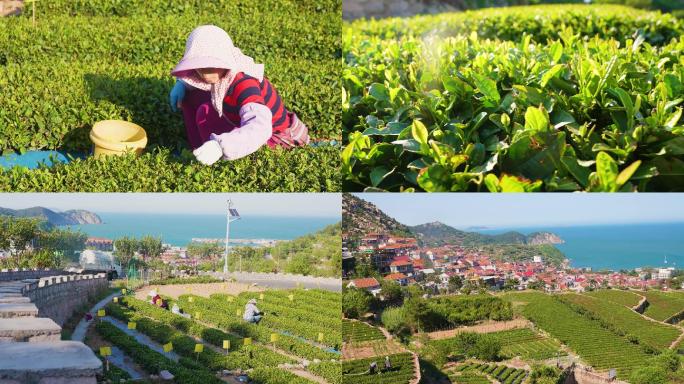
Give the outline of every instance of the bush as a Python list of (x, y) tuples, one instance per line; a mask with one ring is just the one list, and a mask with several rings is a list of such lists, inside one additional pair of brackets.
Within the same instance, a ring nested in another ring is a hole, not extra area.
[(350, 288), (345, 290), (342, 296), (342, 307), (343, 313), (346, 318), (351, 318), (355, 319), (360, 317), (369, 311), (374, 299), (371, 294), (364, 290), (354, 288)]
[(342, 170), (345, 190), (430, 191), (673, 191), (684, 190), (682, 152), (681, 100), (684, 78), (678, 65), (683, 49), (682, 22), (671, 16), (614, 6), (562, 6), (483, 11), (372, 22), (355, 22), (345, 26), (343, 34), (344, 58), (343, 128), (348, 146), (342, 151)]
[(404, 312), (402, 307), (394, 307), (392, 308), (388, 308), (383, 311), (381, 315), (381, 320), (384, 327), (390, 332), (396, 335), (401, 336), (411, 332), (406, 322)]
[(301, 192), (340, 191), (340, 182), (337, 168), (339, 163), (339, 149), (332, 147), (307, 147), (295, 150), (272, 150), (264, 148), (244, 158), (234, 161), (221, 163), (208, 167), (187, 158), (179, 159), (172, 156), (169, 150), (161, 149), (146, 153), (139, 157), (131, 155), (105, 159), (77, 159), (67, 164), (58, 164), (51, 167), (43, 166), (33, 171), (18, 167), (6, 170), (0, 168), (0, 191), (7, 192), (164, 192), (219, 192), (229, 190), (237, 192), (244, 191)]
[(218, 283), (224, 281), (210, 276), (198, 276), (196, 277), (192, 277), (184, 278), (182, 277), (153, 280), (149, 281), (149, 285), (164, 285), (187, 284), (199, 284)]

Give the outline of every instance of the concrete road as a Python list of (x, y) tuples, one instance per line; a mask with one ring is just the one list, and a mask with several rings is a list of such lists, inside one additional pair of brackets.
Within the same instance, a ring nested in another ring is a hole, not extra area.
[(257, 285), (271, 288), (284, 289), (296, 288), (298, 284), (305, 288), (315, 289), (316, 288), (336, 292), (341, 292), (342, 288), (342, 283), (341, 279), (331, 278), (326, 278), (286, 274), (260, 273), (239, 272), (229, 273), (225, 275), (222, 273), (210, 272), (206, 273), (216, 278), (234, 279), (238, 282), (250, 284), (256, 283)]

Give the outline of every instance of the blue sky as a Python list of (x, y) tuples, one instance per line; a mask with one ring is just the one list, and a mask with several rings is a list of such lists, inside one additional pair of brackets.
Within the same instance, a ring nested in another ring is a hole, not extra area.
[(379, 208), (402, 223), (409, 225), (415, 225), (435, 221), (439, 221), (457, 228), (466, 228), (475, 226), (498, 227), (519, 227), (547, 225), (551, 226), (607, 224), (618, 224), (654, 222), (684, 222), (684, 194), (676, 193), (607, 194), (591, 193), (569, 193), (503, 194), (448, 193), (438, 194), (360, 193), (355, 195), (374, 204)]
[(174, 213), (207, 214), (223, 215), (228, 197), (233, 200), (234, 206), (243, 215), (255, 215), (321, 217), (341, 217), (341, 194), (329, 193), (214, 193), (195, 194), (191, 193), (161, 193), (157, 194), (137, 193), (122, 194), (76, 193), (51, 194), (45, 193), (0, 193), (0, 207), (16, 209), (40, 206), (58, 210), (84, 209), (99, 213), (107, 212)]

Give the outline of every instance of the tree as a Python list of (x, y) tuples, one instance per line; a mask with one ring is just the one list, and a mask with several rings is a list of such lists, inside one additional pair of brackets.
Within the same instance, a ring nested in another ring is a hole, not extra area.
[(429, 328), (433, 325), (434, 316), (425, 299), (418, 297), (412, 297), (404, 301), (404, 312), (406, 324), (410, 327), (413, 333), (417, 331), (422, 331)]
[(18, 266), (22, 263), (21, 259), (24, 254), (29, 251), (28, 247), (38, 234), (41, 224), (41, 220), (36, 218), (18, 218), (7, 216), (0, 216), (1, 219), (0, 224), (0, 249), (6, 250), (15, 257), (15, 262)]
[(367, 291), (354, 288), (348, 288), (343, 292), (342, 303), (343, 314), (347, 318), (359, 318), (369, 311), (374, 299), (372, 295)]
[(155, 259), (160, 256), (163, 251), (163, 247), (162, 242), (160, 238), (147, 235), (138, 240), (138, 252), (143, 256), (143, 261), (147, 261), (149, 259)]
[(75, 261), (75, 253), (84, 250), (87, 239), (87, 235), (79, 231), (72, 231), (68, 229), (55, 228), (45, 231), (40, 231), (37, 238), (37, 242), (40, 248), (53, 250), (61, 252), (67, 259)]
[(114, 241), (115, 253), (114, 253), (117, 258), (123, 269), (125, 274), (127, 275), (127, 267), (130, 261), (134, 256), (139, 247), (138, 240), (132, 237), (125, 236)]
[(403, 297), (402, 290), (400, 284), (395, 281), (382, 279), (380, 283), (381, 289), (381, 294), (385, 301), (389, 304), (400, 304)]
[(449, 278), (448, 283), (448, 288), (449, 292), (455, 292), (459, 290), (463, 285), (463, 279), (458, 275), (454, 275)]
[(187, 247), (187, 252), (189, 256), (198, 258), (202, 259), (206, 259), (223, 255), (224, 249), (218, 242), (203, 242), (199, 243), (191, 242)]
[(289, 273), (296, 274), (309, 275), (313, 273), (314, 266), (308, 256), (304, 254), (295, 254), (289, 262), (285, 267), (285, 271)]

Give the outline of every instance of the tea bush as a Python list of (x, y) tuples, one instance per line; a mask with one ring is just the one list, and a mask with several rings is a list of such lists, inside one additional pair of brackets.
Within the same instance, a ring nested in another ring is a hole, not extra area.
[[(249, 3), (226, 1), (109, 0), (85, 1), (60, 0), (37, 4), (37, 25), (33, 27), (28, 11), (21, 17), (0, 18), (0, 93), (0, 153), (22, 152), (33, 149), (57, 149), (69, 152), (88, 152), (92, 146), (88, 134), (94, 122), (105, 119), (122, 119), (140, 124), (147, 131), (149, 153), (159, 146), (176, 153), (187, 147), (181, 112), (172, 112), (168, 104), (168, 94), (174, 81), (169, 72), (182, 56), (188, 33), (201, 24), (215, 24), (225, 29), (240, 49), (266, 66), (266, 75), (282, 95), (284, 103), (306, 123), (314, 139), (340, 139), (339, 60), (341, 53), (341, 0), (269, 1)], [(270, 163), (273, 158), (307, 159), (316, 166), (286, 162), (269, 169), (258, 169), (259, 177), (282, 180), (293, 175), (278, 175), (280, 165), (285, 169), (300, 166), (295, 175), (304, 175), (302, 182), (280, 186), (278, 182), (256, 183), (240, 190), (339, 190), (339, 178), (330, 178), (339, 164), (339, 160), (331, 170), (327, 150), (296, 149), (289, 155), (273, 154), (263, 151), (256, 157)], [(36, 190), (48, 189), (60, 184), (46, 176), (46, 168), (35, 171), (13, 171), (17, 174), (48, 184), (32, 184)], [(232, 179), (236, 185), (241, 177), (250, 178), (258, 170), (223, 162), (209, 173), (235, 174), (234, 168), (244, 169)], [(98, 173), (98, 162), (85, 161), (70, 166), (78, 172)], [(127, 184), (123, 179), (88, 181), (96, 190), (103, 187), (100, 183), (112, 185)], [(114, 177), (122, 160), (114, 159), (107, 161), (109, 177)], [(197, 185), (198, 189), (219, 190), (223, 188)], [(49, 170), (56, 177), (64, 168)], [(145, 185), (145, 180), (137, 179), (134, 183)], [(175, 164), (164, 164), (164, 168), (175, 168)], [(194, 167), (195, 162), (185, 161), (186, 165)]]
[(309, 147), (291, 151), (262, 149), (242, 159), (226, 163), (222, 162), (208, 167), (190, 159), (186, 152), (185, 160), (173, 157), (168, 149), (161, 149), (146, 153), (139, 157), (131, 155), (107, 159), (76, 159), (70, 163), (30, 170), (17, 167), (7, 170), (0, 169), (0, 192), (35, 192), (166, 192), (183, 191), (187, 192), (256, 191), (303, 192), (340, 191), (339, 160), (339, 149), (332, 147)]
[[(343, 31), (343, 130), (347, 145), (342, 154), (344, 190), (439, 191), (684, 191), (684, 129), (681, 122), (684, 81), (682, 24), (675, 17), (615, 6), (558, 6), (519, 8), (347, 24)], [(414, 27), (398, 32), (400, 25)]]

